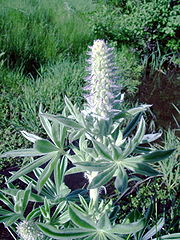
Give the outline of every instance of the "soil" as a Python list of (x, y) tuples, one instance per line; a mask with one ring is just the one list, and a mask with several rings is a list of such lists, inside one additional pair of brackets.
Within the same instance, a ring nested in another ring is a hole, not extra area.
[[(173, 117), (174, 116), (180, 125), (180, 115), (177, 111), (172, 104), (174, 104), (180, 110), (180, 68), (175, 68), (170, 71), (166, 74), (161, 71), (156, 71), (152, 76), (147, 69), (147, 71), (142, 80), (142, 84), (139, 88), (139, 91), (137, 97), (140, 103), (152, 104), (151, 110), (154, 114), (153, 120), (154, 120), (158, 128), (163, 128), (167, 130), (169, 128), (173, 129), (177, 129), (178, 127)], [(180, 132), (176, 130), (176, 135), (180, 136)]]
[(0, 240), (14, 240), (14, 238), (10, 235), (9, 231), (5, 228), (3, 224), (0, 224)]

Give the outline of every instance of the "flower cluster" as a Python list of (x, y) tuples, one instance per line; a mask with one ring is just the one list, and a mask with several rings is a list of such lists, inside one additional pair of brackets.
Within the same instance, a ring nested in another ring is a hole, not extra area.
[(43, 240), (44, 238), (44, 234), (38, 230), (38, 229), (33, 222), (24, 221), (20, 223), (17, 227), (17, 232), (20, 237), (24, 240)]
[(118, 98), (120, 95), (120, 86), (115, 84), (118, 80), (117, 69), (115, 66), (113, 59), (113, 48), (108, 47), (104, 40), (95, 40), (93, 46), (89, 47), (92, 50), (87, 53), (90, 55), (89, 64), (91, 65), (88, 67), (89, 75), (86, 79), (88, 83), (84, 89), (89, 92), (85, 96), (88, 104), (87, 105), (86, 112), (91, 113), (100, 119), (109, 119), (116, 110), (115, 105), (119, 102)]

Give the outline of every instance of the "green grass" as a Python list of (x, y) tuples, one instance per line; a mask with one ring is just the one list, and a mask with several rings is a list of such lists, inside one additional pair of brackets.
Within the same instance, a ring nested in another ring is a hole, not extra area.
[(1, 51), (5, 52), (4, 58), (7, 59), (8, 64), (14, 66), (22, 66), (25, 72), (33, 72), (43, 64), (48, 62), (52, 63), (58, 59), (60, 53), (65, 52), (69, 55), (72, 55), (76, 57), (86, 49), (88, 44), (92, 41), (93, 38), (91, 30), (88, 23), (88, 14), (93, 10), (94, 6), (91, 1), (81, 0), (77, 0), (75, 5), (70, 4), (73, 1), (66, 1), (67, 5), (61, 0), (0, 0), (0, 28), (1, 34), (0, 41)]
[(23, 130), (22, 128), (31, 130), (38, 131), (39, 125), (37, 117), (40, 104), (42, 104), (46, 110), (52, 113), (62, 112), (61, 111), (64, 105), (64, 96), (66, 95), (72, 99), (72, 100), (80, 105), (82, 100), (82, 87), (84, 79), (85, 71), (85, 62), (81, 57), (77, 62), (73, 62), (70, 58), (63, 58), (54, 65), (49, 65), (41, 68), (41, 73), (39, 73), (39, 77), (36, 79), (25, 77), (22, 75), (20, 71), (13, 72), (8, 70), (4, 67), (2, 67), (1, 72), (1, 86), (3, 86), (1, 90), (1, 99), (0, 97), (1, 112), (0, 114), (2, 127), (5, 128), (10, 125), (12, 125), (17, 129)]

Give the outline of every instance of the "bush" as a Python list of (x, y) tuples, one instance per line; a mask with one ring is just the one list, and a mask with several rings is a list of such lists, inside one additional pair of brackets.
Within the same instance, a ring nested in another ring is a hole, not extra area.
[(103, 4), (96, 12), (91, 19), (91, 24), (93, 28), (95, 34), (97, 38), (104, 38), (110, 40), (114, 40), (118, 42), (118, 44), (124, 43), (138, 47), (145, 52), (152, 52), (156, 46), (156, 42), (158, 41), (163, 53), (177, 51), (179, 41), (178, 34), (178, 27), (180, 23), (179, 16), (179, 7), (178, 3), (168, 0), (149, 0), (143, 1), (131, 0), (126, 1), (107, 1), (108, 4)]

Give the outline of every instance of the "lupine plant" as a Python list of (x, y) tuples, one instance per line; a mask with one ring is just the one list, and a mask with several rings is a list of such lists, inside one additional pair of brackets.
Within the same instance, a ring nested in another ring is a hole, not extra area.
[[(29, 157), (29, 163), (16, 172), (12, 172), (11, 176), (7, 181), (7, 189), (1, 190), (0, 199), (8, 208), (0, 210), (0, 222), (3, 222), (15, 239), (29, 240), (42, 239), (48, 240), (57, 239), (71, 240), (75, 239), (94, 240), (149, 240), (155, 235), (155, 239), (180, 239), (180, 234), (174, 234), (157, 238), (157, 232), (161, 229), (165, 221), (161, 218), (151, 230), (148, 226), (151, 208), (143, 215), (133, 210), (120, 224), (117, 217), (119, 209), (112, 199), (104, 200), (99, 193), (106, 190), (106, 184), (111, 181), (119, 195), (127, 191), (129, 180), (129, 173), (154, 177), (160, 174), (153, 164), (170, 156), (174, 150), (156, 150), (147, 144), (157, 139), (162, 134), (146, 134), (146, 128), (143, 113), (151, 105), (144, 105), (125, 111), (120, 107), (123, 99), (120, 86), (118, 86), (118, 71), (113, 60), (113, 49), (108, 47), (104, 40), (96, 40), (88, 53), (90, 55), (89, 60), (87, 83), (85, 87), (85, 104), (81, 110), (65, 96), (65, 108), (60, 115), (45, 114), (40, 106), (39, 117), (43, 127), (47, 134), (47, 140), (22, 130), (22, 135), (33, 144), (32, 148), (10, 151), (5, 153), (0, 157)], [(76, 174), (82, 172), (88, 184), (85, 188), (72, 191), (65, 183), (64, 179), (66, 175)], [(18, 179), (26, 185), (25, 189), (19, 189), (12, 183)], [(68, 161), (72, 163), (73, 167), (69, 167)]]

